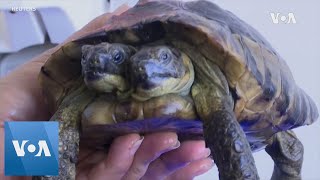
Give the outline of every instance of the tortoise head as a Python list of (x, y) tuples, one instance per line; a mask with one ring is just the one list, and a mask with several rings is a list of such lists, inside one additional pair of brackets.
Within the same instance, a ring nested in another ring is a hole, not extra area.
[(136, 99), (141, 100), (145, 100), (149, 99), (153, 97), (161, 96), (165, 94), (174, 93), (179, 93), (183, 95), (189, 93), (192, 84), (194, 80), (194, 70), (190, 59), (183, 53), (171, 47), (167, 46), (152, 46), (150, 47), (144, 47), (139, 50), (136, 54), (131, 57), (129, 63), (129, 67), (131, 74), (131, 85), (134, 89), (132, 96)]
[(96, 45), (86, 45), (82, 46), (82, 58), (81, 63), (82, 67), (82, 71), (86, 85), (90, 88), (94, 89), (101, 92), (125, 91), (129, 88), (128, 83), (125, 78), (125, 69), (129, 59), (135, 51), (133, 47), (126, 45), (120, 44), (116, 44), (103, 43)]

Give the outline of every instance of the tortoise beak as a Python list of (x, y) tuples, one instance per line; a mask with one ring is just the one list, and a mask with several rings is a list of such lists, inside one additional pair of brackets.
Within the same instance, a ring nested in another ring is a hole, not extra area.
[(149, 60), (143, 60), (136, 63), (131, 64), (132, 74), (132, 85), (135, 86), (140, 86), (144, 89), (149, 89), (153, 87), (154, 87), (154, 85), (150, 80), (153, 76), (152, 68), (156, 65), (147, 61)]
[(138, 86), (144, 89), (151, 89), (160, 84), (165, 80), (169, 78), (174, 78), (177, 76), (173, 73), (169, 72), (167, 68), (158, 64), (156, 60), (150, 59), (152, 60), (143, 60), (133, 64), (132, 68), (132, 85), (134, 86)]
[(110, 61), (112, 57), (110, 56), (112, 55), (105, 55), (104, 53), (103, 57), (99, 56), (96, 57), (89, 60), (85, 63), (82, 64), (82, 72), (84, 76), (87, 80), (95, 80), (99, 79), (106, 73), (105, 71), (105, 67), (108, 61)]

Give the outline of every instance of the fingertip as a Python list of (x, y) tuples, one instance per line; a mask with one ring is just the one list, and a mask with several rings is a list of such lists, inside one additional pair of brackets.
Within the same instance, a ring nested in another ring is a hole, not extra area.
[(205, 143), (202, 141), (184, 141), (186, 142), (182, 142), (181, 146), (179, 148), (167, 153), (165, 156), (165, 158), (178, 161), (181, 162), (185, 162), (187, 163), (201, 159), (206, 158), (210, 155), (211, 152), (210, 149), (209, 149), (205, 147)]
[(126, 158), (134, 159), (133, 158), (133, 157), (135, 153), (140, 146), (144, 138), (145, 137), (138, 135), (140, 134), (129, 134), (127, 135), (121, 136), (116, 138), (111, 145), (109, 150), (108, 157), (108, 161), (113, 162), (121, 161), (122, 160), (126, 160)]
[(209, 171), (214, 165), (213, 160), (210, 158), (207, 158), (195, 161), (194, 161), (190, 163), (186, 166), (178, 170), (169, 177), (168, 179), (192, 179), (197, 176), (201, 175)]
[(199, 160), (199, 162), (195, 162), (194, 165), (191, 166), (198, 166), (199, 164), (199, 168), (196, 172), (195, 170), (195, 176), (193, 177), (198, 176), (205, 173), (211, 169), (214, 165), (214, 163), (212, 159), (210, 158), (205, 158), (207, 159)]
[(124, 179), (141, 179), (145, 174), (148, 169), (149, 165), (164, 153), (165, 153), (174, 149), (177, 149), (180, 145), (180, 141), (179, 143), (177, 135), (176, 133), (168, 132), (158, 132), (160, 133), (146, 134), (141, 146), (140, 147), (137, 151), (135, 155), (134, 160), (130, 168), (124, 177)]
[(110, 177), (110, 179), (120, 179), (123, 177), (130, 167), (133, 161), (135, 152), (139, 147), (143, 141), (143, 137), (142, 137), (138, 134), (127, 134), (129, 135), (121, 136), (119, 137), (114, 140), (110, 147), (107, 157), (95, 166), (94, 166), (90, 172), (90, 178), (101, 177)]
[(113, 147), (120, 146), (126, 146), (131, 147), (134, 143), (142, 138), (139, 134), (130, 134), (126, 135), (120, 136), (114, 139), (112, 143), (111, 148)]
[(144, 139), (144, 138), (142, 135), (139, 140), (136, 141), (131, 145), (130, 152), (131, 155), (134, 155), (142, 143)]
[(196, 160), (208, 157), (210, 154), (210, 149), (206, 148), (205, 146), (205, 142), (201, 140), (202, 141), (187, 141), (183, 143), (180, 150), (182, 154), (187, 154), (190, 160), (190, 161), (195, 160)]
[(174, 149), (179, 147), (180, 146), (180, 142), (179, 142), (177, 134), (173, 132), (158, 132), (160, 133), (155, 133), (147, 135), (146, 134), (146, 138), (145, 138), (149, 145), (151, 145), (151, 144), (158, 149), (160, 149), (160, 147), (170, 147), (174, 148)]

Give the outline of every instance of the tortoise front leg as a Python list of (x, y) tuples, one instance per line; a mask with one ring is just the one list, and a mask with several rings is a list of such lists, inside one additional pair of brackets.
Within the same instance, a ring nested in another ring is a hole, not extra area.
[(76, 166), (77, 158), (79, 151), (79, 136), (78, 129), (72, 128), (65, 129), (61, 129), (62, 125), (60, 123), (59, 134), (59, 175), (57, 176), (33, 176), (32, 180), (74, 180), (76, 176)]
[(86, 106), (94, 99), (95, 95), (93, 92), (91, 92), (84, 87), (80, 87), (71, 94), (66, 97), (59, 107), (57, 111), (50, 120), (53, 121), (59, 121), (59, 176), (43, 176), (33, 177), (33, 179), (50, 180), (72, 180), (76, 178), (76, 164), (78, 159), (79, 149), (79, 121), (80, 123), (82, 113)]
[(231, 180), (250, 179), (254, 180), (259, 179), (250, 147), (247, 141), (244, 133), (240, 126), (236, 120), (233, 112), (226, 110), (221, 110), (212, 113), (210, 117), (204, 120), (204, 134), (206, 143), (213, 153), (213, 158), (218, 167), (219, 171), (219, 178), (222, 180)]
[(219, 172), (219, 176), (221, 180), (255, 180), (259, 179), (257, 171), (249, 144), (246, 138), (245, 134), (237, 121), (233, 111), (234, 105), (233, 99), (229, 89), (227, 81), (223, 74), (217, 66), (209, 61), (203, 60), (200, 56), (194, 64), (196, 69), (200, 69), (195, 73), (198, 75), (192, 87), (192, 95), (196, 108), (198, 114), (203, 121), (204, 135), (206, 144), (210, 149), (213, 155), (213, 159), (217, 165)]
[(303, 153), (304, 151), (302, 143), (298, 139), (292, 130), (288, 131), (279, 132), (273, 136), (271, 144), (266, 147), (266, 151), (272, 158), (274, 162), (274, 169), (273, 174), (271, 180), (301, 180), (301, 171), (303, 160)]
[(259, 179), (257, 171), (249, 144), (241, 127), (235, 117), (232, 104), (231, 97), (222, 94), (226, 94), (218, 92), (220, 88), (206, 87), (206, 85), (195, 84), (192, 91), (197, 110), (204, 124), (204, 135), (206, 144), (213, 153), (213, 158), (219, 170), (219, 176), (221, 180), (240, 180), (244, 179), (249, 180), (255, 180)]

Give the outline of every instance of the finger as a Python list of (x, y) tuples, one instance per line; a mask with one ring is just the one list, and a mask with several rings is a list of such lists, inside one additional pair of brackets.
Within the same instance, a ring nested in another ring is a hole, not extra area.
[(160, 156), (162, 154), (169, 151), (177, 148), (180, 146), (180, 142), (178, 141), (177, 134), (175, 133), (167, 132), (165, 133), (156, 133), (148, 135), (146, 135), (144, 141), (140, 147), (135, 155), (134, 161), (133, 162), (130, 168), (127, 173), (123, 179), (127, 180), (131, 180), (141, 179), (141, 177), (145, 174), (150, 163)]
[(173, 180), (180, 179), (187, 180), (191, 180), (195, 177), (205, 173), (210, 170), (213, 166), (214, 164), (211, 158), (207, 158), (203, 159), (191, 162), (191, 163), (184, 167), (178, 170), (165, 179), (168, 180)]
[(108, 179), (121, 179), (130, 167), (133, 161), (134, 155), (144, 139), (137, 134), (129, 134), (131, 135), (122, 136), (115, 139), (111, 146), (107, 157), (87, 171), (81, 171), (77, 177), (79, 179), (104, 179), (108, 176)]
[(19, 120), (47, 120), (49, 116), (47, 105), (44, 100), (42, 89), (38, 81), (38, 77), (40, 69), (43, 64), (44, 63), (39, 60), (43, 59), (47, 59), (50, 55), (49, 54), (54, 51), (51, 49), (41, 55), (21, 66), (17, 69), (13, 71), (6, 76), (0, 79), (0, 91), (3, 93), (0, 93), (0, 98), (2, 101), (0, 109), (0, 120), (10, 120), (14, 121)]
[(160, 156), (161, 157), (155, 160), (155, 161), (151, 163), (147, 171), (147, 172), (142, 179), (163, 179), (168, 176), (172, 173), (181, 168), (185, 166), (189, 163), (198, 160), (206, 158), (210, 155), (210, 149), (206, 148), (205, 145), (204, 141), (185, 141), (187, 142), (183, 142), (179, 148), (166, 153)]
[(98, 149), (91, 146), (89, 146), (81, 141), (80, 139), (80, 144), (79, 149), (80, 149), (79, 153), (78, 162), (80, 164), (82, 164), (82, 162), (87, 163), (88, 161), (92, 161), (94, 163), (98, 163), (103, 159), (105, 158), (100, 158), (99, 160), (94, 162), (92, 159), (92, 156), (97, 154), (101, 155), (99, 154), (103, 155), (99, 157), (105, 156), (106, 157), (107, 157), (108, 151), (111, 148)]
[(106, 159), (108, 154), (107, 153), (105, 150), (87, 149), (85, 149), (81, 148), (81, 144), (80, 146), (79, 156), (79, 160), (77, 163), (77, 172), (80, 172), (85, 171), (92, 168), (93, 167), (97, 164), (101, 162), (101, 160)]

